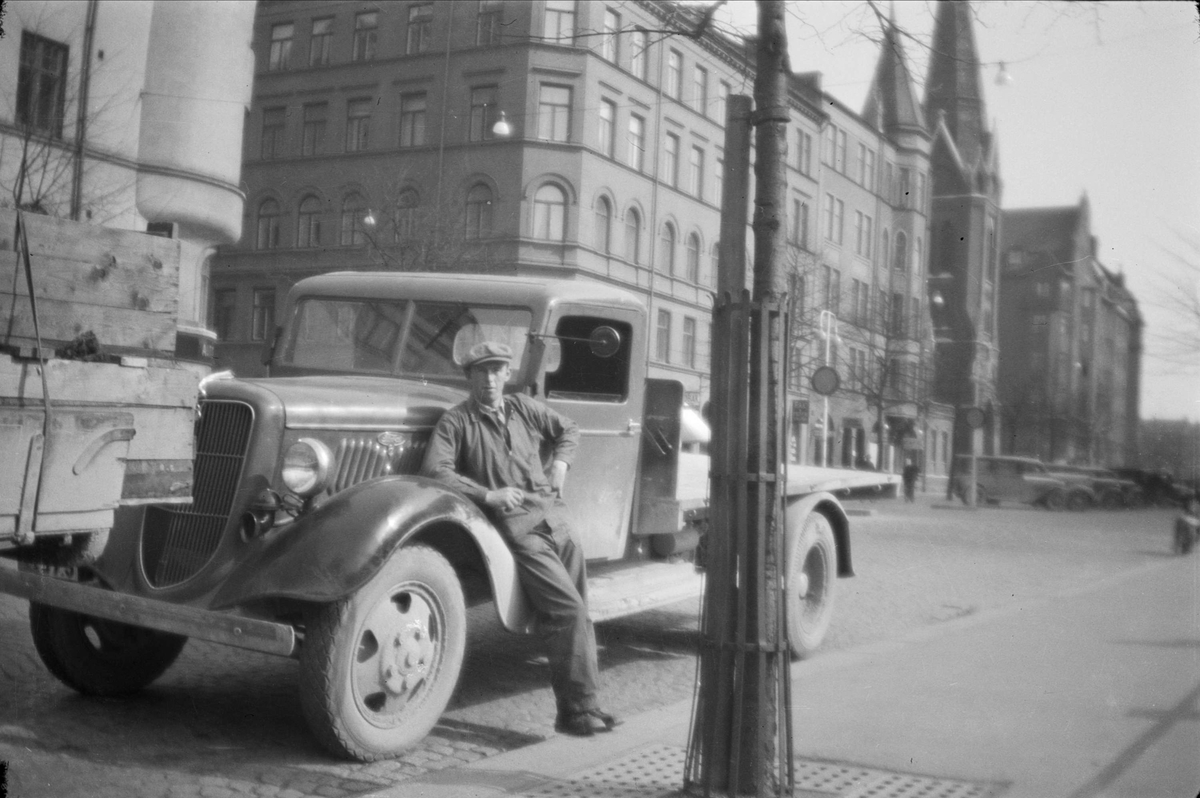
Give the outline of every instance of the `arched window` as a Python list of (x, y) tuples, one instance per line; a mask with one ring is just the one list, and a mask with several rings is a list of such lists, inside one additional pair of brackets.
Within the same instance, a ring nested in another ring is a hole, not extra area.
[(365, 232), (365, 219), (368, 213), (367, 203), (362, 195), (355, 192), (348, 195), (343, 199), (341, 215), (341, 225), (339, 243), (343, 246), (355, 246), (365, 244), (367, 240)]
[(711, 286), (716, 286), (719, 278), (720, 248), (720, 241), (715, 241), (711, 248), (711, 265), (709, 273), (706, 276), (706, 283)]
[(915, 243), (915, 252), (913, 268), (915, 274), (920, 275), (924, 270), (924, 260), (923, 243), (922, 238), (918, 236)]
[(413, 237), (416, 226), (416, 217), (419, 204), (419, 195), (416, 190), (410, 188), (402, 191), (397, 199), (396, 205), (393, 211), (393, 240), (398, 243)]
[(468, 239), (485, 237), (490, 235), (492, 231), (492, 221), (493, 197), (491, 189), (486, 185), (481, 183), (475, 185), (466, 194), (466, 235)]
[(897, 232), (895, 236), (894, 249), (894, 268), (898, 271), (907, 271), (908, 263), (908, 252), (907, 237), (904, 232)]
[(320, 216), (322, 208), (320, 199), (310, 194), (302, 200), (298, 208), (297, 223), (297, 247), (319, 247), (321, 237)]
[(674, 225), (670, 222), (665, 222), (661, 228), (659, 257), (656, 266), (657, 270), (665, 274), (674, 274), (675, 268), (675, 252), (677, 235)]
[(884, 228), (882, 234), (880, 252), (880, 262), (885, 269), (890, 265), (890, 253), (889, 232), (887, 228)]
[(640, 264), (640, 252), (641, 220), (639, 212), (634, 208), (629, 208), (625, 215), (625, 256), (628, 261), (635, 264)]
[(611, 254), (612, 222), (612, 206), (606, 197), (600, 196), (597, 201), (595, 208), (595, 246), (598, 251), (604, 254)]
[(280, 242), (280, 206), (276, 200), (268, 198), (262, 201), (258, 208), (256, 249), (273, 249), (278, 247)]
[(546, 184), (538, 189), (534, 198), (533, 238), (551, 241), (565, 241), (566, 225), (565, 211), (566, 205), (566, 195), (558, 185)]
[(687, 259), (686, 264), (686, 278), (691, 282), (698, 283), (700, 278), (700, 258), (701, 244), (700, 237), (697, 233), (693, 232), (688, 237), (686, 245), (686, 255)]

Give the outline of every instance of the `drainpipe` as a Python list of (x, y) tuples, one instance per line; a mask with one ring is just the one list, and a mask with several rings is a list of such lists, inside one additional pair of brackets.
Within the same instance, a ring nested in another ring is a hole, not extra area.
[[(648, 289), (648, 308), (652, 316), (648, 321), (657, 336), (657, 319), (654, 306), (656, 273), (657, 233), (658, 227), (657, 216), (662, 148), (658, 145), (658, 139), (662, 139), (663, 97), (663, 74), (666, 55), (663, 51), (666, 46), (665, 42), (660, 42), (657, 82), (657, 97), (654, 133), (652, 139), (654, 143), (654, 168), (652, 182), (652, 192), (650, 212), (650, 220), (648, 226), (648, 263), (650, 274)], [(654, 343), (654, 336), (647, 334), (646, 339), (646, 362), (650, 364)]]
[(88, 0), (86, 20), (81, 58), (79, 99), (77, 105), (76, 133), (74, 142), (73, 165), (71, 191), (70, 218), (76, 221), (80, 219), (82, 208), (82, 188), (84, 155), (89, 94), (92, 52), (98, 6), (98, 0)]

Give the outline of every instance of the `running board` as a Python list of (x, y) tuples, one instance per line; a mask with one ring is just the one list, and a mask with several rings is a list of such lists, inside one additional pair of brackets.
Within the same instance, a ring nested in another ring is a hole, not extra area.
[(694, 564), (686, 562), (670, 563), (649, 561), (635, 565), (622, 563), (608, 571), (601, 565), (589, 566), (588, 593), (589, 617), (594, 621), (608, 620), (649, 610), (689, 599), (698, 601), (703, 592), (703, 574), (697, 571)]
[(291, 656), (297, 648), (295, 631), (291, 626), (237, 615), (230, 612), (218, 612), (119, 593), (89, 585), (0, 565), (0, 591), (37, 603), (95, 617), (276, 655)]

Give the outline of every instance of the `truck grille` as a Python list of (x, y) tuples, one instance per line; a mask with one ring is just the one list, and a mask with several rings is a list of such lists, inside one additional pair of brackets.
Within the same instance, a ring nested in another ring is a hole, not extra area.
[(336, 470), (329, 492), (336, 493), (365, 480), (392, 474), (415, 474), (421, 467), (428, 436), (419, 437), (407, 432), (397, 442), (384, 446), (374, 437), (346, 437), (339, 443), (335, 458)]
[(176, 508), (156, 507), (148, 508), (142, 538), (142, 552), (146, 579), (155, 587), (166, 587), (181, 583), (197, 573), (210, 559), (218, 547), (230, 516), (250, 438), (254, 415), (251, 407), (241, 403), (208, 400), (201, 405), (201, 414), (196, 425), (196, 448), (192, 505)]

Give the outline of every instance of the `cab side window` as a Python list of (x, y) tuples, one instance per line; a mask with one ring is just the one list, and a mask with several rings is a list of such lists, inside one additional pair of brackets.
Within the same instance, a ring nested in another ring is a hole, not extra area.
[[(629, 377), (632, 348), (632, 326), (627, 323), (591, 316), (565, 316), (559, 322), (555, 331), (562, 352), (558, 369), (546, 374), (545, 386), (547, 398), (620, 403), (627, 399), (629, 392)], [(616, 353), (606, 357), (594, 352), (589, 338), (597, 328), (606, 326), (617, 331), (620, 341)]]

